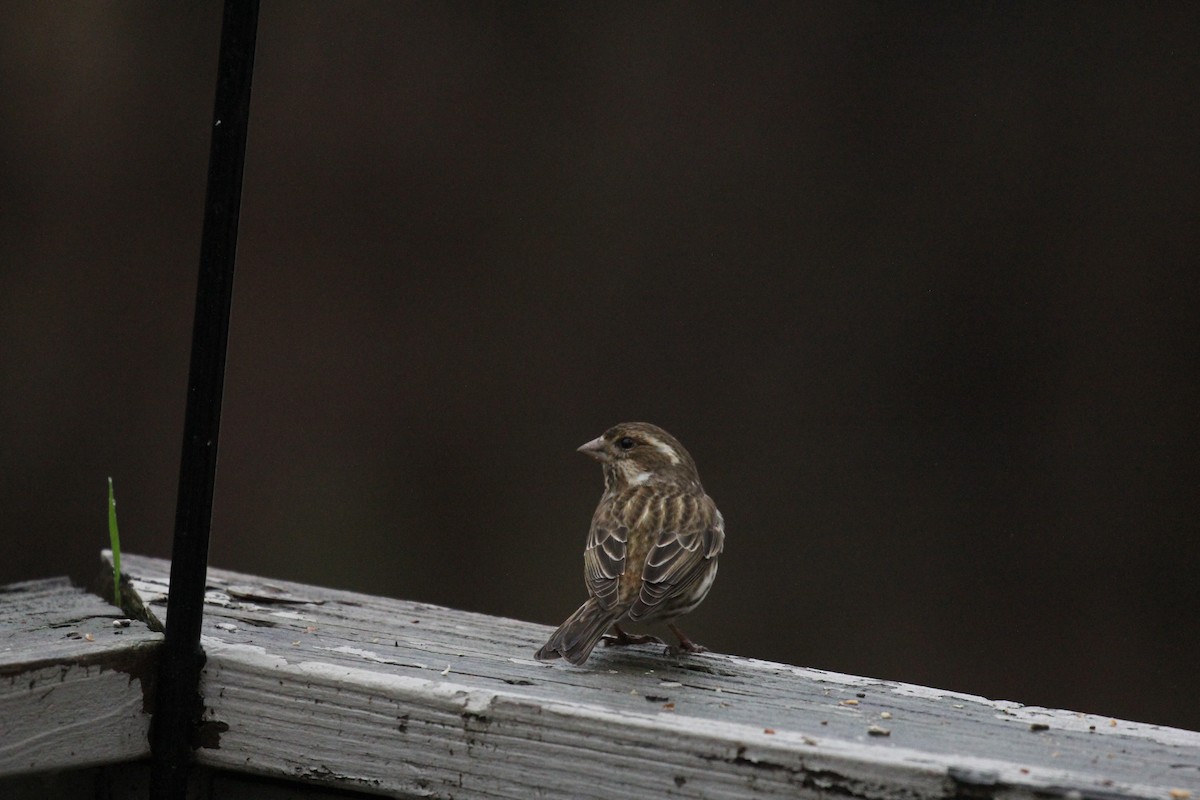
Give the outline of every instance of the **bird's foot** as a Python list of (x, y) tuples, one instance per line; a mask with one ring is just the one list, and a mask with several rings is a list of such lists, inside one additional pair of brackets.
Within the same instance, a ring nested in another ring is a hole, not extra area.
[(687, 654), (695, 654), (708, 652), (708, 648), (694, 642), (672, 623), (667, 625), (679, 640), (677, 645), (671, 645), (667, 647), (665, 653), (668, 655), (675, 656)]
[(642, 644), (664, 644), (660, 638), (650, 635), (630, 635), (617, 625), (613, 625), (613, 629), (616, 633), (615, 637), (607, 635), (602, 639), (604, 646), (624, 646)]

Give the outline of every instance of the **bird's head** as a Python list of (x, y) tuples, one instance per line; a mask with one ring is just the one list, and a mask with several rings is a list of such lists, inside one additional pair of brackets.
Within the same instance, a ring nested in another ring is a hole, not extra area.
[(682, 444), (663, 429), (648, 423), (633, 422), (615, 425), (599, 437), (579, 447), (578, 451), (601, 462), (604, 468), (606, 488), (611, 492), (627, 487), (651, 484), (670, 484), (699, 487), (700, 482), (694, 461)]

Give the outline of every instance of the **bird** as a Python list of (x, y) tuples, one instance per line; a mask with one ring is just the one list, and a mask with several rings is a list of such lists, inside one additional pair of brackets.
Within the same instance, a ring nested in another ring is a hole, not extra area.
[(538, 660), (564, 658), (573, 665), (582, 665), (611, 626), (615, 636), (603, 639), (608, 646), (662, 642), (657, 637), (626, 634), (619, 623), (665, 622), (679, 642), (666, 650), (672, 654), (703, 652), (707, 649), (689, 639), (672, 621), (694, 610), (706, 597), (714, 581), (725, 538), (723, 516), (702, 487), (694, 459), (677, 439), (661, 428), (643, 421), (616, 424), (599, 437), (579, 447), (578, 451), (602, 463), (604, 490), (591, 522), (584, 554), (585, 577), (589, 598), (557, 628), (535, 655)]

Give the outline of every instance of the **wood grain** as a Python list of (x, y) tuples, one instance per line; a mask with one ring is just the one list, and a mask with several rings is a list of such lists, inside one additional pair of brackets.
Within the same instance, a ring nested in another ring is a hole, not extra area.
[(122, 611), (61, 578), (19, 583), (0, 588), (0, 776), (114, 763), (148, 755), (149, 693), (161, 636), (137, 621), (121, 627)]
[[(719, 654), (666, 657), (660, 645), (598, 650), (583, 669), (531, 658), (551, 628), (428, 605), (284, 582), (211, 569), (202, 644), (208, 655), (203, 681), (209, 747), (198, 751), (199, 762), (218, 768), (292, 778), (376, 793), (455, 798), (774, 797), (1105, 797), (1200, 798), (1200, 737), (1198, 733)], [(123, 564), (142, 598), (161, 617), (165, 617), (168, 562), (124, 555)]]

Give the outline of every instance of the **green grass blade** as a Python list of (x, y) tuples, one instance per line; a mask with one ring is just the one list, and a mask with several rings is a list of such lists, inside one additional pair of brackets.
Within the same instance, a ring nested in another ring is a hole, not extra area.
[(120, 548), (115, 499), (112, 478), (108, 477), (108, 523), (113, 563), (114, 602), (119, 608), (121, 605), (120, 578), (121, 574), (120, 559)]

